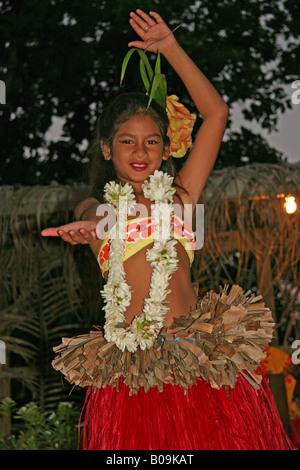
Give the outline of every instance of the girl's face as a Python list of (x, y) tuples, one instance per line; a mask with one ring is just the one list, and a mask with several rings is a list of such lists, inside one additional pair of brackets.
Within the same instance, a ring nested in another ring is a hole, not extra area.
[(169, 155), (169, 147), (164, 147), (162, 135), (159, 128), (152, 118), (147, 115), (137, 115), (120, 125), (114, 137), (112, 151), (102, 143), (102, 149), (105, 160), (112, 159), (113, 164), (118, 178), (122, 181), (131, 183), (142, 183), (161, 166), (162, 160), (167, 160)]

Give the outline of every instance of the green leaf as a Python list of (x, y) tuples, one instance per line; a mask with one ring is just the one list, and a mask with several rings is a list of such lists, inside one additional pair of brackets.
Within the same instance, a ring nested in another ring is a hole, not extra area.
[(123, 81), (125, 74), (128, 63), (131, 57), (135, 50), (138, 50), (135, 48), (131, 49), (130, 49), (126, 55), (123, 61), (121, 69), (120, 86), (122, 86)]
[[(135, 51), (137, 51), (144, 66), (145, 67), (143, 67), (146, 73), (146, 69), (149, 77), (150, 82), (151, 81), (153, 76), (153, 72), (149, 61), (145, 52), (137, 48), (134, 48), (129, 50), (124, 59), (122, 64), (121, 71), (120, 86), (123, 86), (122, 85), (127, 67), (130, 59), (132, 55)], [(148, 90), (146, 87), (146, 91), (148, 92)]]
[(155, 94), (160, 82), (160, 78), (161, 79), (159, 74), (155, 74), (153, 78), (149, 95), (149, 99), (148, 106), (149, 107), (151, 103), (154, 98)]
[(135, 51), (139, 54), (140, 58), (139, 67), (141, 76), (146, 92), (149, 96), (148, 107), (149, 107), (153, 99), (162, 107), (165, 109), (166, 105), (167, 87), (165, 76), (161, 72), (161, 56), (158, 50), (155, 66), (155, 73), (153, 71), (145, 51), (137, 48), (134, 48), (129, 50), (124, 59), (122, 64), (120, 82), (120, 87), (122, 85), (127, 67), (130, 59)]
[(140, 56), (140, 57), (144, 64), (146, 68), (150, 81), (152, 80), (153, 75), (153, 71), (147, 56), (145, 51), (139, 50), (141, 49), (136, 49), (138, 52)]
[(160, 80), (154, 99), (158, 102), (159, 105), (165, 109), (166, 107), (167, 87), (167, 82), (165, 76), (166, 75), (161, 74), (160, 77), (161, 77)]
[(141, 77), (143, 81), (145, 88), (147, 91), (147, 93), (150, 88), (150, 82), (147, 75), (146, 68), (144, 63), (141, 58), (140, 61), (140, 71)]
[(165, 109), (166, 105), (166, 80), (164, 75), (160, 74), (155, 74), (152, 82), (151, 89), (149, 94), (149, 98), (148, 107), (149, 107), (153, 99), (162, 107)]
[(155, 74), (161, 74), (161, 65), (160, 56), (160, 52), (158, 49), (157, 56), (155, 67)]

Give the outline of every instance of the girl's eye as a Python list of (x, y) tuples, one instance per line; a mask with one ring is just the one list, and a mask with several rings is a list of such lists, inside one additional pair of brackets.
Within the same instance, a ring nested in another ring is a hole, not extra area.
[(131, 140), (127, 139), (123, 140), (120, 142), (126, 144), (130, 144), (133, 142)]
[(159, 143), (155, 140), (150, 140), (146, 143), (153, 145), (153, 144), (157, 144)]

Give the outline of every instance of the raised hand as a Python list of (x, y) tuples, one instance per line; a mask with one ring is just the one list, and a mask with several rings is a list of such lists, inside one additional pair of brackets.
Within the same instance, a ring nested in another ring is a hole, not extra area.
[(41, 233), (42, 236), (57, 236), (61, 237), (64, 241), (73, 245), (78, 244), (89, 244), (100, 239), (100, 235), (97, 229), (97, 222), (93, 221), (77, 221), (68, 224), (56, 227), (51, 227), (44, 229)]
[(176, 43), (176, 39), (169, 28), (160, 16), (160, 15), (154, 12), (150, 12), (149, 15), (138, 9), (137, 13), (131, 12), (130, 15), (131, 17), (129, 21), (132, 27), (141, 38), (143, 41), (133, 41), (128, 44), (129, 47), (135, 47), (153, 52), (157, 52), (158, 50), (163, 54), (165, 49)]

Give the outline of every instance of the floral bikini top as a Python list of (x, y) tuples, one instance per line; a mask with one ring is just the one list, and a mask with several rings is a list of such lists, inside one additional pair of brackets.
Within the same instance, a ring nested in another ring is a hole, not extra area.
[[(145, 247), (153, 242), (154, 222), (150, 216), (147, 217), (137, 218), (127, 221), (125, 245), (125, 250), (123, 260), (123, 262)], [(174, 238), (181, 242), (187, 253), (190, 260), (190, 264), (192, 264), (194, 258), (195, 244), (194, 234), (191, 228), (178, 217), (173, 215), (172, 222), (172, 227), (174, 235)], [(100, 248), (98, 256), (98, 262), (103, 276), (109, 268), (108, 263), (109, 257), (110, 237), (108, 236), (103, 242)]]

